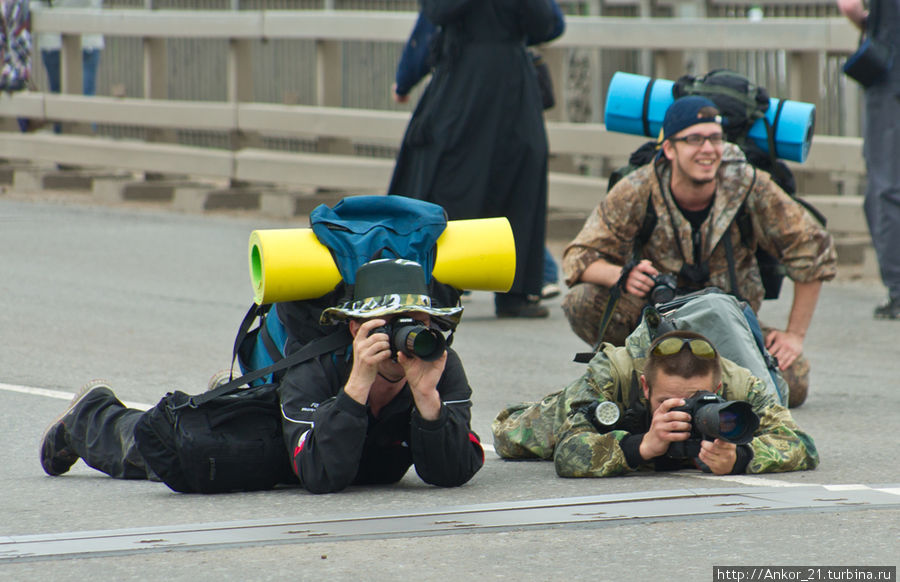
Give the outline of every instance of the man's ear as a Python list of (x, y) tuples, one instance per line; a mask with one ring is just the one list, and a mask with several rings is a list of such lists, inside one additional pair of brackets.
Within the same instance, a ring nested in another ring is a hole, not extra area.
[(352, 337), (355, 338), (361, 326), (359, 322), (353, 319), (349, 319), (348, 324), (349, 330)]
[(664, 140), (662, 144), (662, 151), (666, 158), (670, 161), (674, 159), (675, 155), (675, 148), (672, 142), (668, 140)]
[(641, 374), (639, 377), (644, 396), (649, 402), (650, 398), (650, 388), (648, 383), (644, 374)]

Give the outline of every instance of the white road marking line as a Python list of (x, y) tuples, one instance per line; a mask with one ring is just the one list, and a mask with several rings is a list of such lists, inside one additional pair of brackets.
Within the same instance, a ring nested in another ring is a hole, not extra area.
[[(18, 385), (0, 383), (0, 390), (47, 397), (68, 401), (75, 397), (75, 393)], [(128, 407), (140, 410), (146, 410), (156, 405), (150, 404), (126, 401), (123, 401), (123, 404)]]
[(882, 492), (891, 494), (896, 495), (900, 495), (900, 487), (893, 487), (889, 488), (876, 488), (875, 490)]
[(695, 474), (690, 475), (686, 474), (686, 476), (702, 479), (718, 481), (725, 481), (754, 486), (777, 487), (797, 487), (822, 486), (817, 483), (800, 483), (784, 481), (749, 475), (719, 475)]
[(841, 491), (856, 490), (869, 489), (870, 487), (860, 484), (836, 484), (834, 485), (824, 485), (824, 488), (830, 491)]

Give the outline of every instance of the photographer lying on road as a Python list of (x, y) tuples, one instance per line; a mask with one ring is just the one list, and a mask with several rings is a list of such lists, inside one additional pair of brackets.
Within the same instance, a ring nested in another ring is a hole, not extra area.
[[(436, 307), (429, 295), (422, 266), (412, 261), (383, 259), (368, 262), (358, 269), (352, 300), (323, 310), (322, 324), (346, 323), (353, 347), (341, 347), (288, 369), (278, 386), (286, 459), (287, 483), (300, 484), (315, 493), (339, 491), (352, 484), (381, 484), (397, 482), (413, 464), (420, 478), (430, 484), (448, 487), (465, 484), (483, 466), (484, 452), (470, 425), (471, 391), (459, 356), (445, 345), (441, 333), (433, 328), (454, 329), (461, 318), (462, 306)], [(157, 480), (160, 476), (151, 469), (151, 457), (142, 455), (135, 441), (135, 426), (150, 413), (125, 407), (104, 382), (96, 381), (87, 384), (43, 435), (39, 457), (44, 471), (53, 477), (67, 472), (80, 457), (92, 467), (116, 478)], [(398, 334), (412, 342), (399, 345)], [(166, 455), (166, 450), (153, 450), (148, 453)]]
[(798, 428), (789, 411), (766, 392), (762, 381), (751, 375), (749, 371), (720, 356), (712, 343), (700, 334), (682, 329), (665, 333), (650, 343), (645, 327), (629, 336), (623, 348), (604, 343), (591, 361), (587, 373), (563, 390), (549, 395), (539, 402), (513, 405), (500, 412), (493, 423), (494, 448), (501, 457), (514, 459), (537, 458), (554, 460), (557, 474), (564, 477), (602, 477), (619, 475), (639, 469), (671, 470), (694, 467), (717, 474), (760, 473), (814, 469), (820, 461), (812, 438)]

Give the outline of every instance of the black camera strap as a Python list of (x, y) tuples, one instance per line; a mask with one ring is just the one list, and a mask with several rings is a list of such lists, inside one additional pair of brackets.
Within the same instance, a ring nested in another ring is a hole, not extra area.
[(602, 343), (605, 332), (611, 320), (612, 315), (621, 296), (624, 290), (626, 282), (630, 273), (637, 264), (637, 260), (634, 257), (623, 266), (619, 279), (609, 290), (609, 298), (599, 326), (597, 339), (590, 352), (580, 352), (576, 354), (573, 360), (578, 363), (588, 363), (599, 349)]

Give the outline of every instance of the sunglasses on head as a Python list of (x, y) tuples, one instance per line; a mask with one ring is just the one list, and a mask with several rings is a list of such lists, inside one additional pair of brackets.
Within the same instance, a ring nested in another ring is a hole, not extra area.
[(712, 345), (706, 340), (694, 338), (685, 338), (671, 337), (660, 342), (652, 349), (651, 353), (655, 356), (670, 356), (678, 353), (687, 345), (695, 356), (702, 359), (715, 359), (716, 352)]

